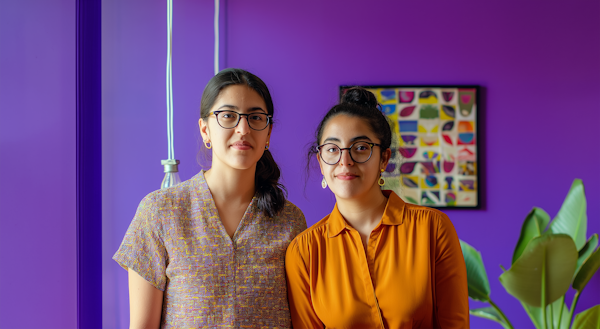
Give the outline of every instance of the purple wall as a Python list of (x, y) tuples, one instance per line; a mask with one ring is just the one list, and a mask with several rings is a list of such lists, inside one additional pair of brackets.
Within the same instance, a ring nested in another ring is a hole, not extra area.
[(76, 267), (76, 189), (75, 181), (76, 143), (75, 27), (75, 0), (47, 1), (0, 1), (0, 143), (2, 180), (0, 186), (0, 328), (75, 328), (77, 324)]
[[(516, 327), (532, 327), (519, 303), (505, 292), (497, 279), (501, 272), (498, 263), (508, 267), (523, 219), (534, 205), (555, 215), (574, 178), (583, 178), (588, 195), (589, 234), (600, 231), (600, 176), (595, 167), (600, 160), (595, 132), (600, 120), (600, 22), (597, 18), (600, 6), (598, 1), (525, 2), (514, 0), (492, 3), (473, 0), (414, 2), (380, 1), (370, 6), (358, 1), (307, 1), (299, 2), (226, 0), (223, 28), (224, 67), (242, 67), (260, 76), (271, 89), (276, 107), (276, 123), (271, 148), (282, 169), (290, 199), (303, 210), (310, 225), (332, 210), (334, 199), (329, 191), (320, 189), (320, 175), (315, 171), (304, 191), (304, 149), (321, 117), (337, 101), (339, 84), (475, 84), (483, 86), (482, 106), (485, 116), (481, 123), (485, 206), (482, 210), (447, 211), (453, 221), (460, 237), (482, 251), (492, 286), (492, 296)], [(127, 275), (111, 258), (118, 246), (141, 198), (158, 187), (163, 176), (159, 160), (166, 158), (165, 86), (166, 4), (153, 2), (104, 0), (103, 12), (103, 191), (104, 327), (128, 324)], [(201, 168), (195, 162), (199, 139), (196, 124), (201, 93), (212, 74), (212, 2), (183, 1), (174, 4), (174, 36), (175, 156), (182, 161), (181, 179), (188, 179)], [(600, 275), (595, 276), (581, 297), (578, 311), (600, 302)], [(493, 322), (472, 317), (472, 328), (493, 327)]]
[[(165, 87), (167, 30), (166, 25), (166, 1), (142, 1), (103, 0), (103, 64), (102, 83), (103, 137), (103, 328), (125, 328), (129, 325), (127, 272), (111, 259), (118, 247), (141, 199), (150, 192), (159, 188), (164, 175), (160, 160), (167, 158), (166, 94)], [(182, 179), (189, 179), (201, 169), (196, 163), (199, 135), (197, 124), (201, 94), (205, 84), (212, 77), (213, 45), (213, 1), (174, 1), (173, 37), (174, 148), (177, 159), (181, 160), (180, 173)]]

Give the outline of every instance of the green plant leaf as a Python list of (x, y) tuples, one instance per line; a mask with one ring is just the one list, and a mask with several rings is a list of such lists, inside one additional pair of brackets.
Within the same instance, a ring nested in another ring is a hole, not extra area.
[(499, 323), (506, 329), (510, 329), (511, 327), (507, 324), (506, 323), (501, 316), (497, 311), (497, 310), (492, 307), (484, 307), (486, 308), (481, 308), (469, 310), (469, 312), (471, 315), (487, 319), (492, 320)]
[(580, 269), (583, 264), (590, 256), (594, 251), (598, 245), (598, 234), (593, 234), (588, 240), (581, 250), (579, 250), (579, 252), (575, 276), (578, 274)]
[(558, 234), (561, 233), (567, 234), (571, 236), (575, 242), (578, 251), (586, 244), (587, 215), (586, 212), (586, 201), (583, 183), (580, 179), (575, 179), (568, 194), (563, 203), (557, 215), (550, 225), (550, 233)]
[(490, 289), (487, 274), (480, 253), (464, 241), (460, 240), (460, 243), (467, 270), (468, 292), (470, 298), (481, 301), (488, 301), (489, 299)]
[(575, 318), (572, 329), (600, 329), (600, 304), (581, 312), (575, 316)]
[[(564, 298), (560, 298), (548, 306), (546, 313), (547, 323), (552, 321), (554, 329), (568, 329), (570, 324), (569, 309), (564, 302)], [(523, 307), (529, 316), (536, 328), (542, 328), (543, 326), (542, 309), (539, 307), (535, 307), (527, 304), (521, 301)], [(563, 305), (562, 312), (562, 317), (560, 317), (561, 304)], [(558, 326), (559, 316), (560, 318), (561, 326)], [(550, 317), (551, 313), (553, 316), (552, 320)], [(552, 312), (550, 312), (550, 308), (552, 308)]]
[(582, 265), (573, 282), (573, 288), (578, 291), (581, 292), (585, 287), (589, 281), (596, 272), (600, 266), (600, 249), (597, 249)]
[(541, 308), (532, 306), (528, 304), (521, 301), (521, 303), (523, 307), (529, 316), (533, 323), (536, 328), (542, 328), (543, 326), (542, 315)]
[[(504, 272), (499, 279), (509, 294), (532, 306), (539, 307), (547, 305), (555, 301), (568, 291), (575, 270), (578, 254), (575, 245), (571, 237), (565, 234), (546, 234), (531, 240), (522, 254), (508, 271)], [(545, 300), (542, 302), (542, 288), (543, 276), (545, 280)]]
[(545, 229), (550, 221), (550, 217), (544, 210), (540, 208), (534, 207), (524, 220), (519, 239), (515, 248), (513, 255), (512, 264), (516, 261), (525, 249), (528, 243), (534, 238), (542, 235)]

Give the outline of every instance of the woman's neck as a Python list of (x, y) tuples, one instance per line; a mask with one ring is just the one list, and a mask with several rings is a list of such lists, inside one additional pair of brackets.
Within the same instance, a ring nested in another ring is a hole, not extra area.
[(382, 193), (379, 187), (376, 185), (366, 193), (360, 196), (350, 199), (344, 199), (336, 198), (337, 205), (338, 209), (343, 217), (351, 226), (359, 231), (361, 235), (370, 233), (378, 224), (381, 220), (387, 203), (387, 198)]
[(226, 202), (230, 204), (249, 203), (252, 199), (255, 193), (255, 177), (256, 165), (250, 168), (243, 170), (235, 169), (222, 163), (218, 163), (213, 159), (212, 167), (204, 173), (205, 178), (213, 198), (217, 204), (222, 204), (222, 202)]

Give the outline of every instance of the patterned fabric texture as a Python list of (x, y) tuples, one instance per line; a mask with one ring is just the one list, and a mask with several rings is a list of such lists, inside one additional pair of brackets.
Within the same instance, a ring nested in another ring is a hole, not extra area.
[(288, 200), (283, 211), (271, 219), (256, 207), (256, 197), (250, 203), (234, 235), (231, 239), (220, 220), (216, 206), (204, 177), (204, 173), (200, 172), (192, 178), (173, 187), (152, 192), (142, 200), (120, 247), (113, 258), (125, 269), (131, 268), (158, 289), (164, 291), (161, 328), (290, 328), (291, 324), (286, 289), (284, 262), (286, 249), (292, 239), (306, 228), (304, 214)]

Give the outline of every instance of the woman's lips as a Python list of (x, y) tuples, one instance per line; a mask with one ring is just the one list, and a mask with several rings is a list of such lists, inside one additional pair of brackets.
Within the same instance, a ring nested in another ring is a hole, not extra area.
[(237, 141), (239, 142), (234, 142), (231, 147), (235, 149), (242, 150), (248, 150), (252, 148), (251, 144), (247, 142), (243, 141)]
[(353, 174), (347, 173), (342, 173), (344, 174), (339, 174), (335, 176), (337, 179), (344, 180), (351, 180), (357, 178), (358, 176)]

